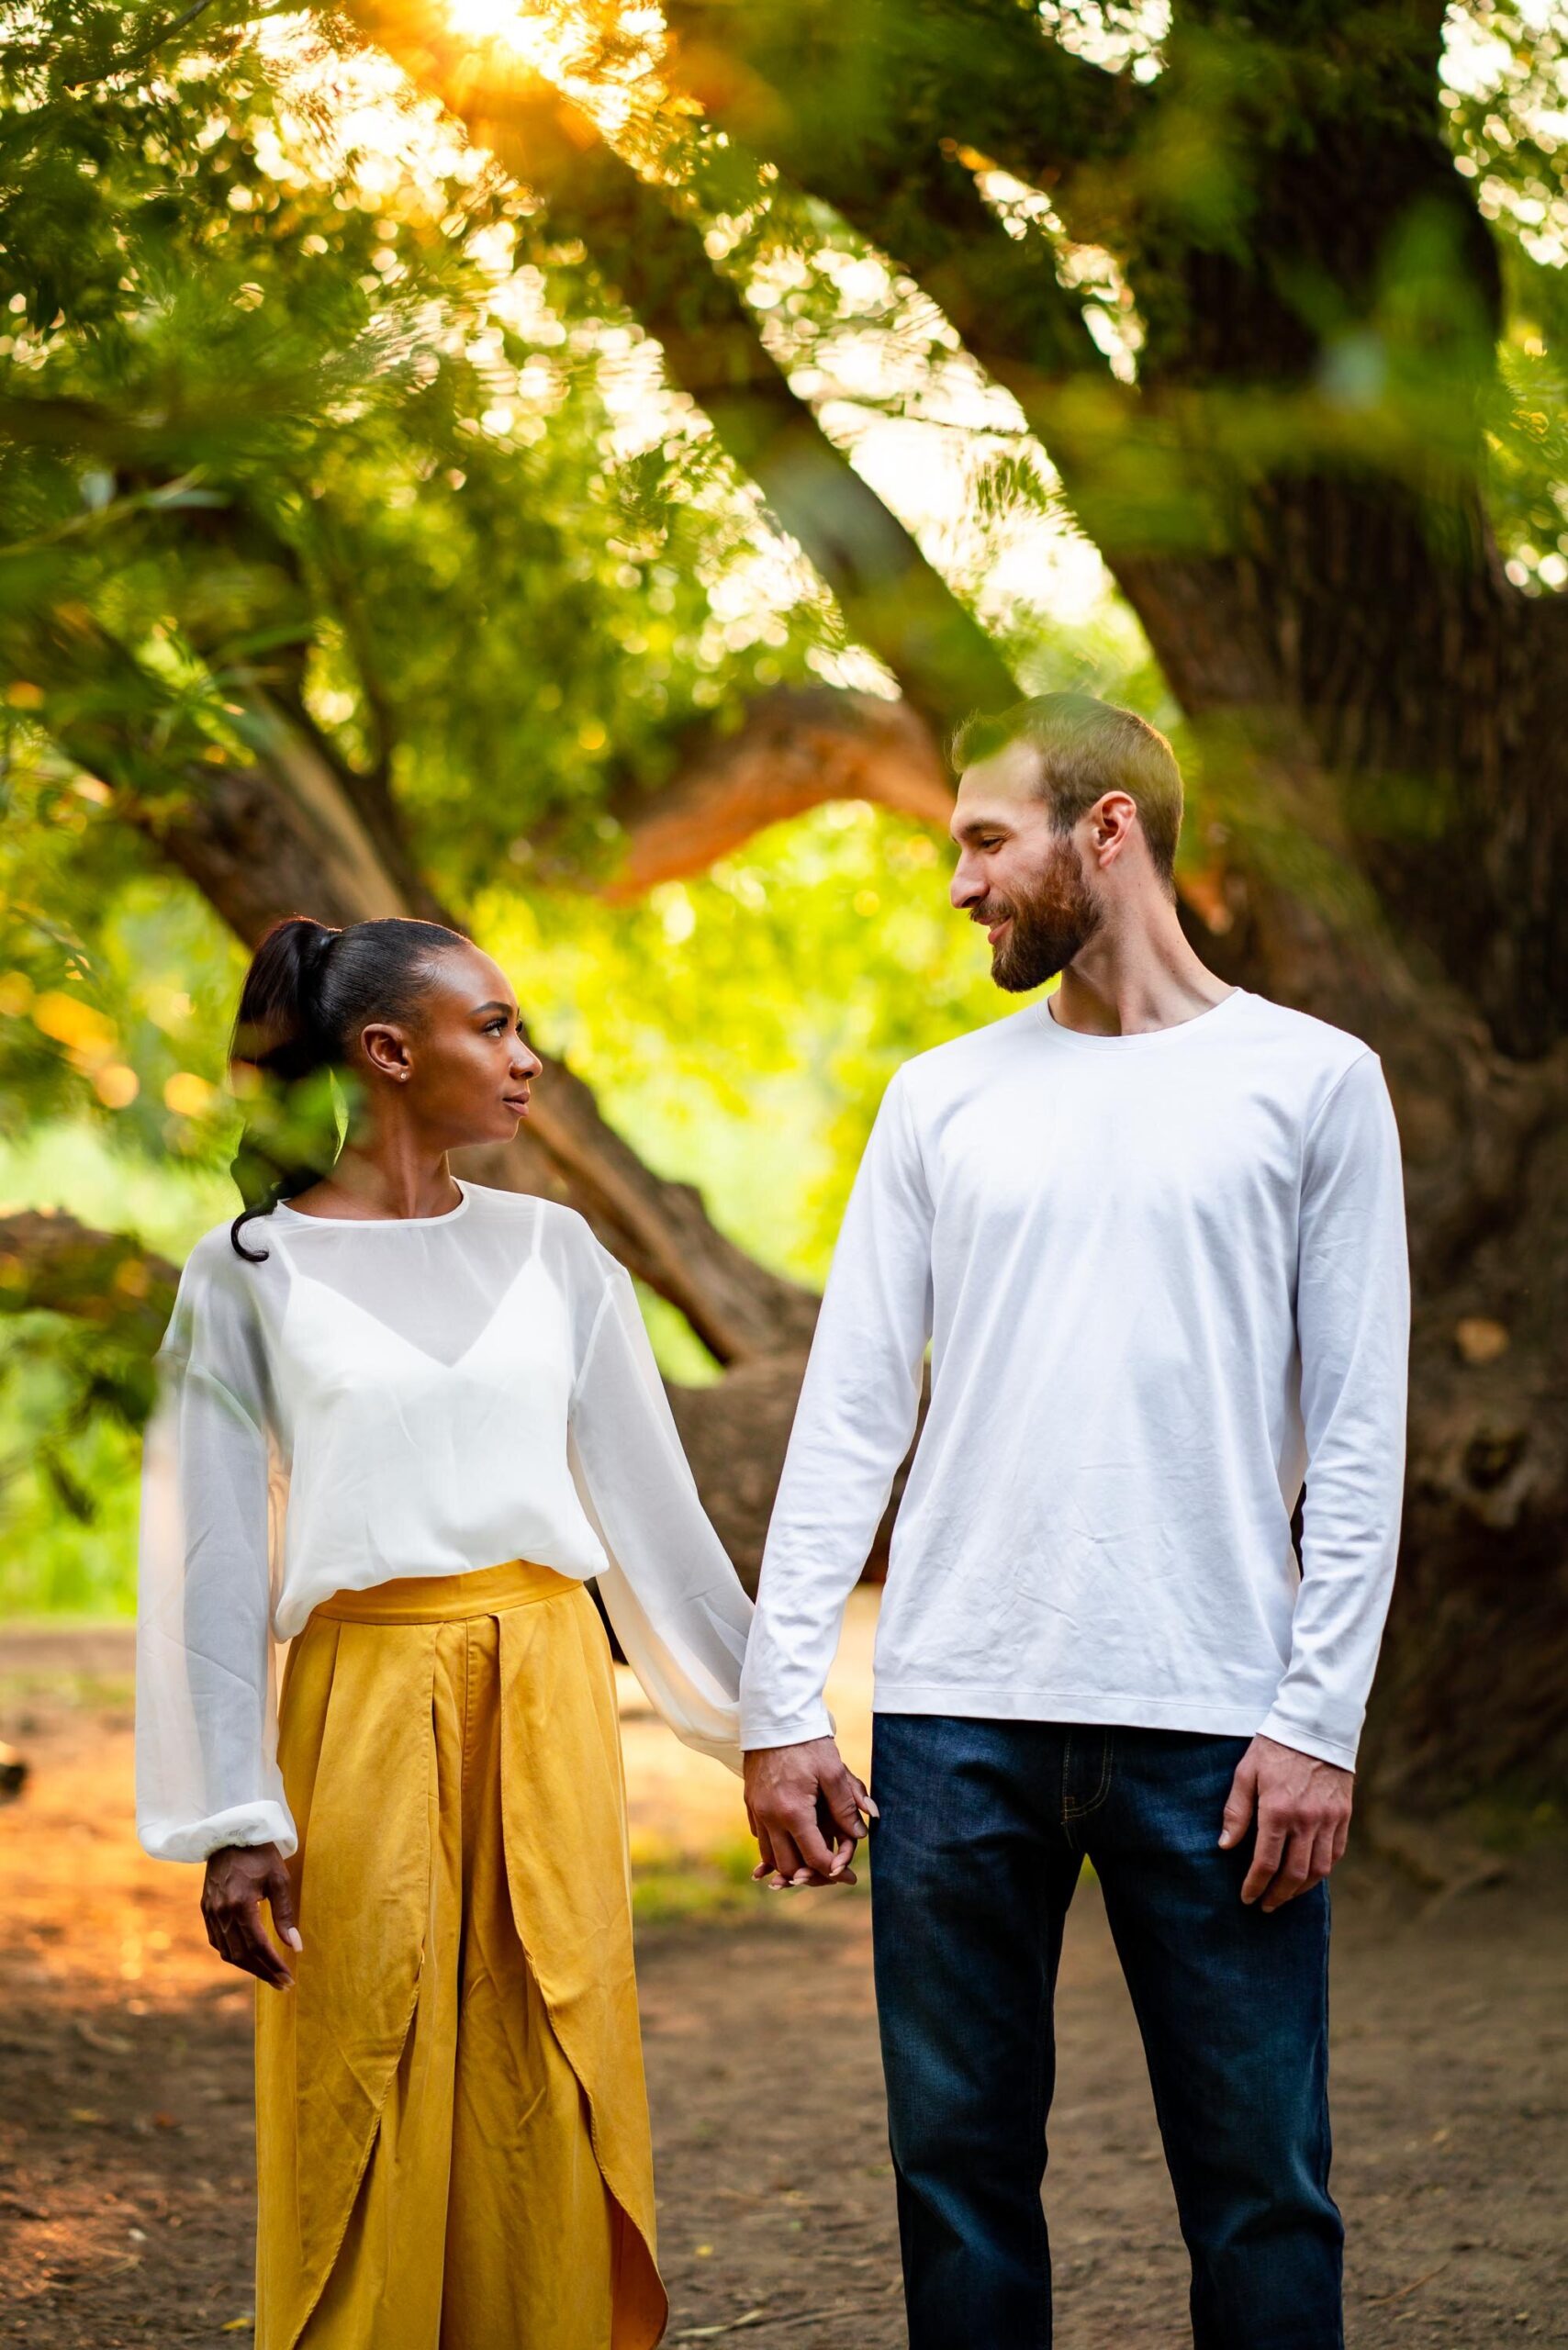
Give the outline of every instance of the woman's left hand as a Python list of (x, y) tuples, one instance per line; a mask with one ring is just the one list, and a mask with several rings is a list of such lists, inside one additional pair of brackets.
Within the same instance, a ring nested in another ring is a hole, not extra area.
[(304, 1949), (294, 1919), (293, 1892), (286, 1863), (275, 1844), (222, 1847), (208, 1856), (201, 1906), (210, 1944), (228, 1962), (277, 1989), (292, 1988), (294, 1978), (262, 1922), (261, 1904), (268, 1902), (278, 1934), (296, 1953)]

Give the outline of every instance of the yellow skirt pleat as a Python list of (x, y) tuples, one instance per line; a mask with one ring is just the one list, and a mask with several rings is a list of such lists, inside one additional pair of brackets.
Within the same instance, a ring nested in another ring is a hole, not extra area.
[(292, 1863), (302, 1942), (293, 1992), (257, 1991), (258, 2350), (652, 2350), (668, 2313), (655, 2263), (652, 2160), (634, 1978), (621, 1752), (608, 1641), (583, 1586), (521, 1561), (475, 1574), (396, 1583), (319, 1608), (291, 1647), (280, 1705), (279, 1759), (301, 1846)]

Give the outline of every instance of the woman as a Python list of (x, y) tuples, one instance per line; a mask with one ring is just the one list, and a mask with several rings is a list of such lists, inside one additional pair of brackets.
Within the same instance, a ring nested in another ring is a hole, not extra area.
[[(267, 934), (246, 978), (235, 1029), (235, 1087), (252, 1104), (236, 1170), (247, 1207), (192, 1250), (162, 1348), (143, 1482), (138, 1726), (138, 1829), (153, 1855), (207, 1863), (203, 1908), (214, 1948), (270, 1988), (257, 2002), (260, 2350), (643, 2350), (665, 2329), (633, 1961), (621, 1760), (609, 1646), (583, 1578), (594, 1576), (624, 1651), (656, 1706), (684, 1740), (736, 1766), (736, 1698), (750, 1607), (696, 1494), (627, 1275), (571, 1209), (453, 1178), (447, 1151), (513, 1137), (539, 1069), (502, 971), (468, 939), (438, 924), (392, 918), (334, 929), (296, 916)], [(329, 1088), (353, 1096), (341, 1154)], [(274, 1725), (273, 1643), (290, 1643)]]

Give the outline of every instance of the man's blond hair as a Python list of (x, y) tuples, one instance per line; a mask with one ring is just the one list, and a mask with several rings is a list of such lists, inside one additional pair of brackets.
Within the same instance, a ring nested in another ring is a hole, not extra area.
[(951, 751), (955, 768), (960, 770), (995, 756), (1014, 742), (1025, 742), (1040, 755), (1040, 793), (1049, 800), (1054, 828), (1065, 834), (1106, 793), (1118, 789), (1133, 799), (1155, 868), (1171, 889), (1183, 803), (1181, 772), (1169, 741), (1156, 728), (1132, 711), (1085, 694), (1060, 692), (1034, 697), (994, 715), (976, 713), (959, 728)]

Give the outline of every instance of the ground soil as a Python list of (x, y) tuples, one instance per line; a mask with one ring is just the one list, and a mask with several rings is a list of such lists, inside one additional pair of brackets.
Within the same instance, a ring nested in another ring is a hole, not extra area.
[[(196, 1874), (145, 1862), (130, 1836), (129, 1710), (124, 1636), (77, 1634), (16, 1650), (0, 1673), (0, 1735), (25, 1746), (33, 1766), (26, 1793), (0, 1814), (0, 2339), (52, 2350), (242, 2340), (251, 2330), (251, 1987), (212, 1958), (196, 1916)], [(1568, 1870), (1546, 1846), (1495, 1882), (1435, 1900), (1396, 1870), (1349, 1863), (1338, 1896), (1334, 1973), (1337, 2188), (1350, 2224), (1349, 2327), (1355, 2350), (1431, 2344), (1481, 2350), (1525, 2340), (1568, 2344)], [(864, 1892), (756, 1897), (704, 1919), (644, 1927), (640, 1957), (673, 2342), (758, 2338), (794, 2350), (892, 2350), (904, 2340), (869, 1977), (868, 1906)], [(1135, 2033), (1095, 1890), (1085, 1882), (1070, 1927), (1059, 2006), (1061, 2064), (1047, 2196), (1057, 2262), (1059, 2350), (1160, 2350), (1184, 2343), (1184, 2266)]]

